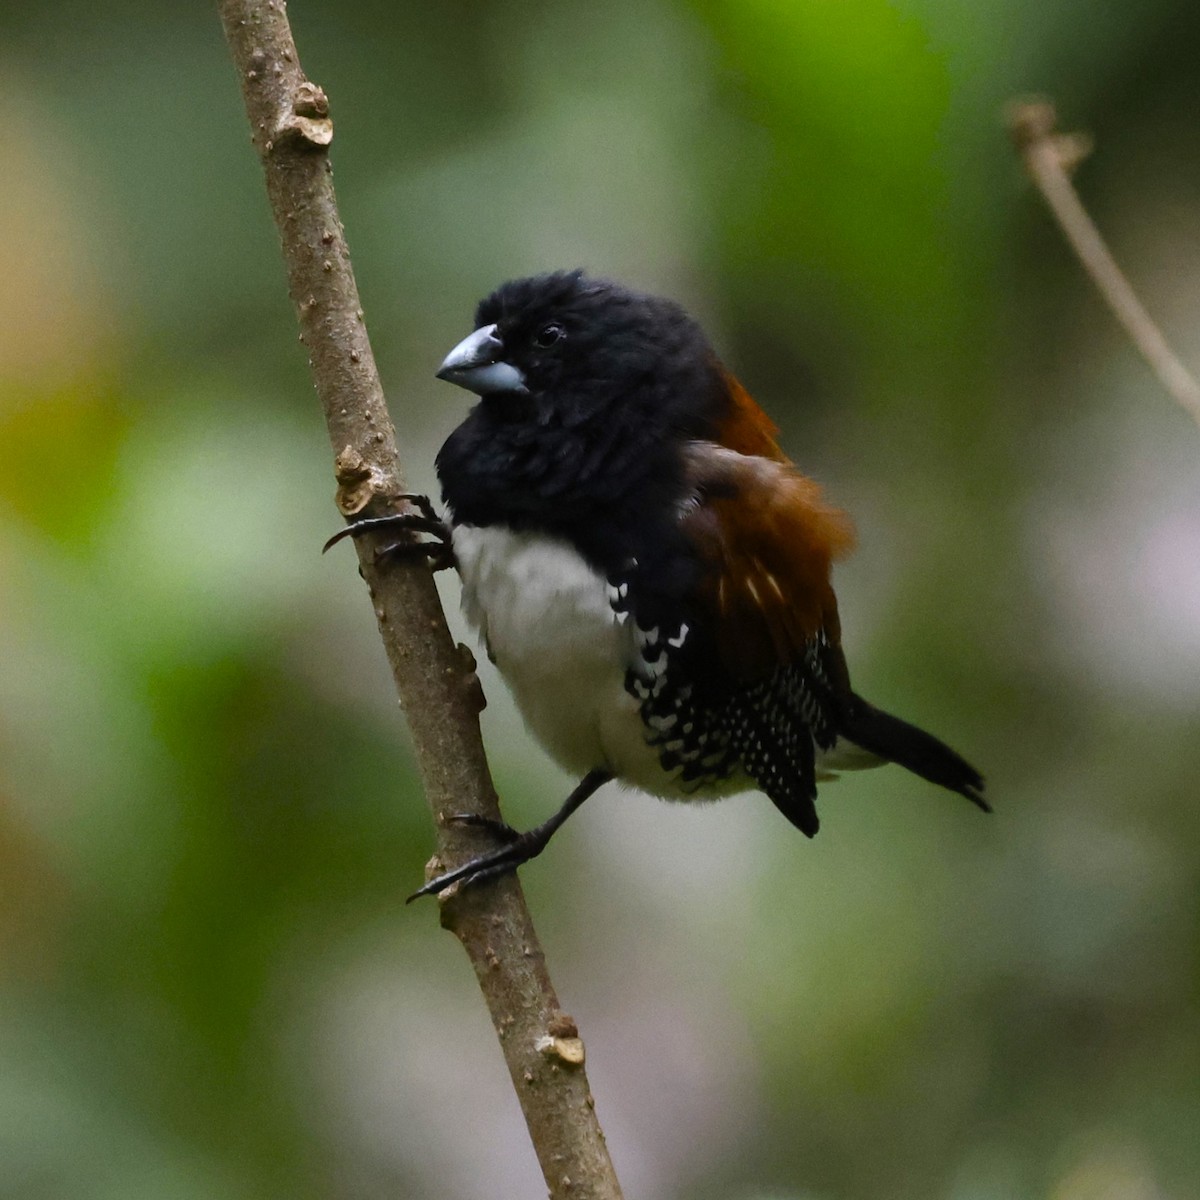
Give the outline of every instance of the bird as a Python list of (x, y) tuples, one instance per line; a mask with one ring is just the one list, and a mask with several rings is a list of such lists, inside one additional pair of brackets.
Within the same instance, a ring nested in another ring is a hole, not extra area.
[(390, 524), (435, 537), (386, 549), (426, 556), (434, 568), (454, 566), (462, 582), (462, 611), (510, 689), (531, 735), (579, 782), (553, 817), (523, 834), (489, 818), (463, 814), (452, 819), (493, 830), (495, 847), (432, 879), (410, 899), (492, 879), (537, 856), (571, 813), (610, 780), (668, 800), (711, 800), (749, 790), (761, 790), (792, 825), (810, 838), (818, 832), (817, 786), (844, 771), (894, 763), (990, 812), (980, 772), (938, 738), (864, 700), (851, 687), (830, 570), (855, 544), (852, 523), (782, 451), (777, 427), (718, 357), (700, 326), (679, 304), (573, 269), (506, 281), (478, 304), (471, 333), (446, 355), (436, 376), (479, 396), (435, 458), (446, 517), (424, 497), (410, 497), (417, 511), (359, 520), (330, 541)]

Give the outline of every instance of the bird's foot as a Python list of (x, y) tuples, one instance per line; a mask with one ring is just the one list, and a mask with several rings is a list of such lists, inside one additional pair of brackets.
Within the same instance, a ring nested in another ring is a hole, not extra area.
[(602, 785), (613, 778), (607, 769), (596, 768), (589, 772), (572, 791), (557, 812), (533, 829), (519, 833), (502, 821), (491, 817), (473, 813), (461, 813), (448, 816), (445, 820), (450, 823), (485, 829), (501, 840), (502, 845), (432, 879), (408, 898), (406, 903), (426, 895), (440, 895), (453, 885), (470, 886), (507, 874), (541, 853), (553, 835), (579, 806)]
[(505, 844), (496, 849), (475, 857), (458, 867), (435, 877), (407, 898), (406, 903), (427, 895), (441, 895), (453, 885), (472, 886), (508, 874), (524, 863), (540, 854), (548, 843), (553, 830), (543, 825), (520, 834), (503, 822), (470, 814), (457, 814), (448, 819), (459, 824), (466, 824), (488, 829), (505, 839)]
[(405, 493), (395, 498), (408, 502), (416, 511), (387, 514), (382, 516), (365, 518), (351, 522), (327, 541), (322, 548), (322, 554), (342, 540), (380, 529), (394, 529), (408, 533), (427, 534), (436, 540), (426, 542), (406, 539), (380, 547), (375, 551), (374, 561), (378, 563), (386, 559), (425, 559), (433, 572), (455, 566), (450, 529), (437, 514), (427, 496)]

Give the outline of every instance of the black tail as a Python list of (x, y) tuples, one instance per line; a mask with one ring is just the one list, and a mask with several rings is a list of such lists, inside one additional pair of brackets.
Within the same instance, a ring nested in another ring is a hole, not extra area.
[(980, 773), (954, 751), (932, 735), (873, 706), (857, 695), (853, 695), (845, 723), (839, 733), (866, 750), (903, 767), (928, 781), (964, 796), (985, 812), (992, 811), (983, 795), (984, 781)]

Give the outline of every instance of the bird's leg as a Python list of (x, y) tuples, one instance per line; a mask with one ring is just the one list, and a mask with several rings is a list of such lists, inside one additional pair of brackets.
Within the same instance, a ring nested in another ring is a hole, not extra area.
[(408, 898), (408, 902), (425, 895), (440, 894), (455, 883), (470, 886), (512, 871), (542, 852), (553, 835), (587, 798), (613, 777), (610, 771), (598, 769), (588, 773), (569, 795), (559, 810), (543, 823), (520, 834), (503, 822), (475, 814), (455, 814), (445, 818), (450, 822), (488, 829), (504, 840), (504, 844), (497, 849), (475, 857), (462, 865), (431, 880)]
[(397, 529), (412, 533), (427, 533), (436, 540), (429, 542), (401, 541), (379, 548), (375, 555), (375, 562), (388, 558), (425, 558), (433, 571), (455, 566), (450, 529), (437, 515), (427, 496), (406, 493), (395, 497), (410, 504), (418, 511), (388, 514), (378, 517), (364, 518), (350, 523), (327, 541), (322, 550), (322, 554), (343, 539), (379, 529)]

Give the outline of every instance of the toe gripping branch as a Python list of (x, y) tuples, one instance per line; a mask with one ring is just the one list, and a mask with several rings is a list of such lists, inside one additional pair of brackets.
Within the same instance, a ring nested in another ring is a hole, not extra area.
[(322, 554), (345, 538), (354, 538), (366, 533), (383, 529), (399, 531), (404, 534), (429, 534), (434, 540), (420, 541), (407, 537), (379, 547), (375, 552), (375, 563), (389, 559), (410, 561), (416, 559), (428, 561), (431, 570), (438, 571), (455, 566), (450, 529), (437, 514), (427, 496), (402, 492), (395, 498), (406, 502), (416, 510), (360, 519), (349, 523), (323, 545)]
[(503, 822), (481, 814), (467, 813), (451, 814), (445, 818), (446, 823), (483, 829), (492, 834), (500, 844), (496, 848), (472, 858), (458, 867), (435, 877), (407, 898), (407, 903), (426, 895), (441, 895), (455, 883), (462, 887), (473, 886), (509, 873), (541, 853), (557, 830), (593, 793), (614, 777), (606, 769), (597, 769), (588, 773), (569, 795), (559, 810), (543, 823), (527, 831), (517, 832)]

